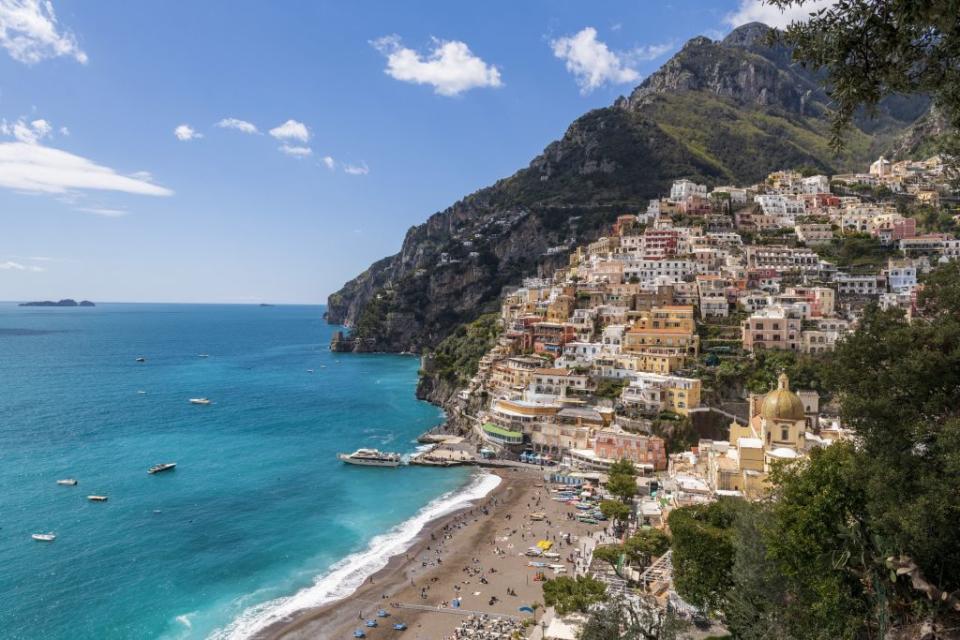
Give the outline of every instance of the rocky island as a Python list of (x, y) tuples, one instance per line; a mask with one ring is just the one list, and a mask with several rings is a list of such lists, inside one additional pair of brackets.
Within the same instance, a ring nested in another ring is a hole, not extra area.
[(88, 300), (82, 300), (79, 302), (73, 299), (62, 299), (58, 301), (52, 301), (48, 300), (42, 301), (33, 301), (20, 303), (18, 306), (25, 307), (92, 307), (96, 306), (94, 303)]

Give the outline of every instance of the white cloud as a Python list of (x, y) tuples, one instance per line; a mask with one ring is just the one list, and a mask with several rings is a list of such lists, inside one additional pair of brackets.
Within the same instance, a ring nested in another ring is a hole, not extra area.
[(641, 75), (630, 66), (630, 53), (620, 54), (609, 49), (606, 44), (597, 39), (597, 30), (592, 27), (587, 27), (574, 35), (559, 38), (550, 42), (555, 57), (564, 60), (566, 69), (575, 76), (582, 94), (586, 94), (606, 84), (619, 84), (637, 81)]
[(270, 135), (279, 140), (288, 141), (293, 140), (303, 142), (307, 142), (310, 138), (310, 132), (306, 125), (293, 119), (290, 119), (282, 124), (269, 130)]
[(363, 162), (361, 162), (360, 165), (346, 164), (343, 167), (344, 172), (351, 175), (367, 175), (369, 172), (369, 167)]
[(666, 42), (666, 43), (650, 45), (640, 46), (622, 55), (627, 59), (633, 61), (648, 61), (656, 59), (662, 56), (674, 48), (674, 42)]
[(501, 75), (497, 67), (488, 64), (472, 53), (464, 42), (454, 41), (433, 40), (433, 49), (425, 56), (412, 49), (403, 46), (398, 35), (384, 36), (370, 43), (387, 58), (387, 67), (384, 72), (395, 79), (416, 84), (427, 84), (433, 86), (436, 94), (447, 96), (454, 96), (470, 89), (481, 87), (502, 87)]
[(233, 129), (248, 134), (257, 134), (260, 132), (253, 123), (239, 119), (230, 117), (232, 118), (225, 118), (218, 122), (215, 126), (222, 128)]
[(284, 144), (280, 148), (281, 151), (287, 155), (300, 158), (310, 156), (313, 152), (311, 148), (303, 146), (293, 146)]
[(106, 217), (120, 217), (128, 215), (127, 210), (103, 207), (83, 207), (78, 209), (80, 211)]
[(0, 43), (15, 60), (27, 64), (33, 64), (49, 58), (64, 56), (72, 57), (82, 64), (87, 63), (88, 57), (80, 48), (73, 34), (68, 31), (59, 31), (52, 3), (48, 0), (0, 0)]
[(17, 121), (10, 123), (4, 120), (0, 123), (0, 134), (9, 135), (21, 142), (34, 144), (51, 135), (53, 131), (52, 125), (47, 121), (43, 119), (36, 119), (32, 121), (27, 121), (21, 117)]
[(0, 143), (0, 187), (28, 192), (40, 193), (63, 194), (73, 189), (118, 191), (133, 194), (156, 196), (171, 196), (173, 191), (133, 176), (120, 175), (112, 169), (99, 165), (88, 159), (60, 150), (40, 145), (21, 142)]
[(737, 10), (728, 14), (724, 18), (724, 23), (734, 28), (750, 22), (760, 22), (774, 28), (783, 28), (794, 22), (805, 22), (810, 18), (810, 14), (814, 13), (820, 9), (835, 4), (836, 0), (809, 0), (801, 6), (793, 5), (782, 11), (779, 7), (767, 4), (759, 0), (740, 0)]
[(26, 265), (16, 262), (7, 260), (9, 261), (0, 262), (0, 270), (30, 271), (33, 272), (44, 272), (45, 268), (34, 265)]
[(189, 141), (195, 139), (201, 138), (204, 136), (187, 124), (181, 124), (174, 129), (174, 134), (179, 141)]
[(153, 182), (153, 176), (151, 172), (141, 170), (129, 174), (131, 178), (147, 182)]
[(321, 159), (321, 161), (326, 168), (330, 170), (334, 170), (336, 164), (334, 159), (330, 156), (326, 156)]

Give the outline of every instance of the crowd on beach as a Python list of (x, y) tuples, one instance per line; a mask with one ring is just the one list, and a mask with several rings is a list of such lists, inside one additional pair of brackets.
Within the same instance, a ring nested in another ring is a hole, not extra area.
[(472, 615), (466, 618), (454, 631), (452, 635), (447, 636), (444, 640), (503, 640), (517, 637), (516, 633), (522, 635), (524, 627), (521, 621), (514, 619), (502, 618), (490, 616), (484, 615)]

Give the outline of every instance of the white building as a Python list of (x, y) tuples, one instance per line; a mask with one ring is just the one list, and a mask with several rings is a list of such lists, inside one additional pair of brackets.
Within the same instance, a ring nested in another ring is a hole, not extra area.
[(675, 202), (683, 201), (692, 196), (700, 196), (705, 198), (707, 194), (707, 190), (705, 185), (700, 185), (686, 179), (682, 179), (672, 183), (670, 199)]

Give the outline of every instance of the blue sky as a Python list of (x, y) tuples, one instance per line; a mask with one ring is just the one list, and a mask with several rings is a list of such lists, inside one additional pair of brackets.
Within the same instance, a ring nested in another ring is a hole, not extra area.
[(241, 0), (192, 2), (0, 0), (0, 300), (73, 297), (104, 301), (279, 302), (318, 303), (375, 260), (397, 251), (407, 229), (462, 197), (524, 166), (579, 115), (625, 94), (695, 34), (719, 37), (747, 18), (780, 19), (752, 0), (647, 2), (514, 1), (510, 2), (250, 2)]

